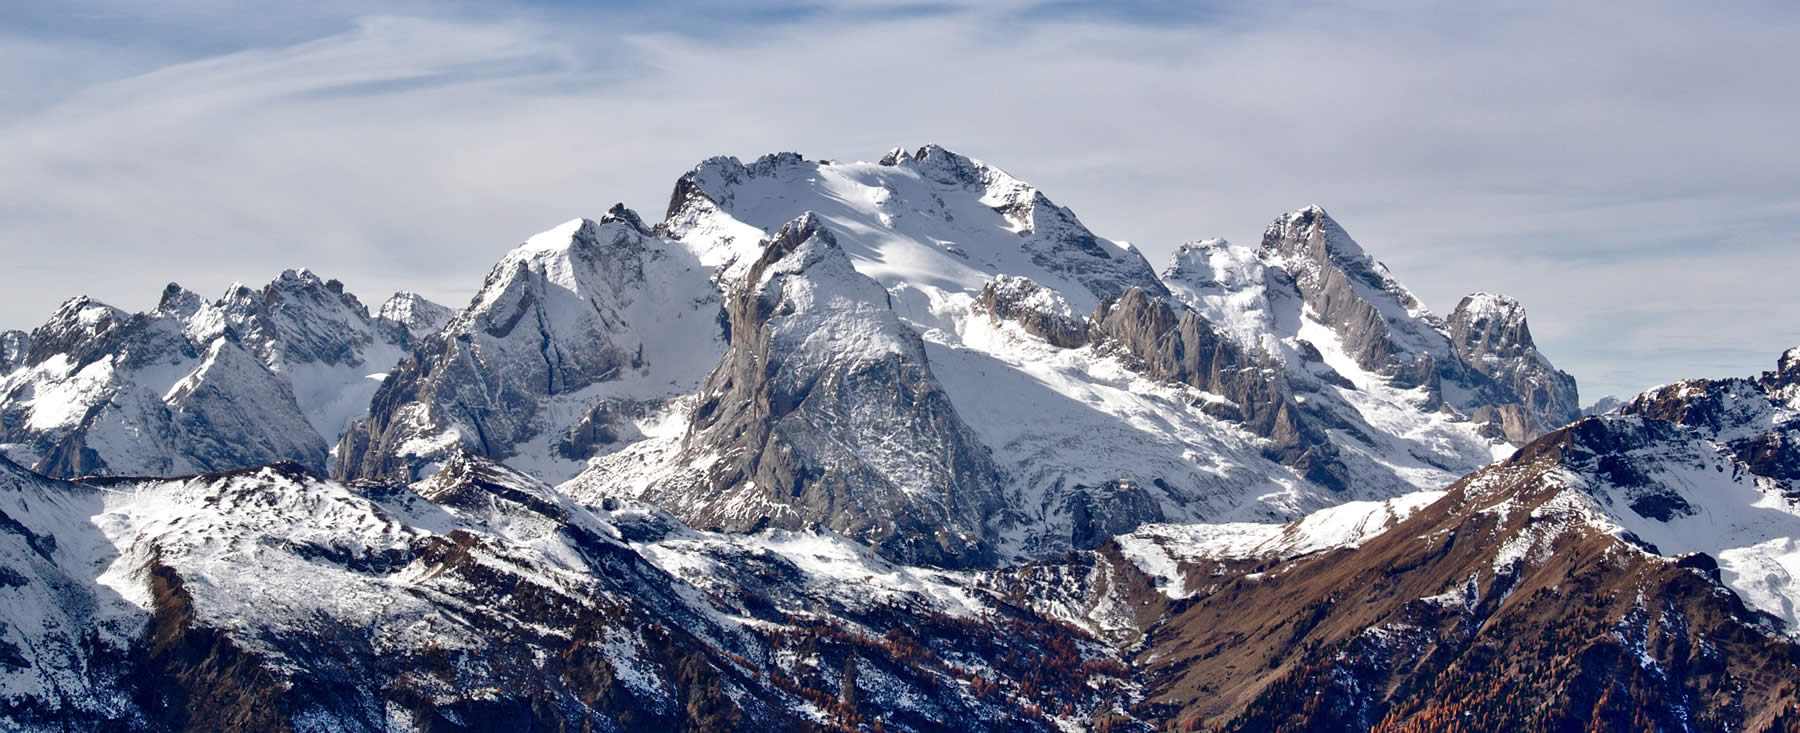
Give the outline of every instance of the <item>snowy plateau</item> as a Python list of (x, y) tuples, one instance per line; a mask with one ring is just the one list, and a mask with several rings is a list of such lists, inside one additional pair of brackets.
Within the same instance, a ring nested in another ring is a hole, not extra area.
[(1584, 412), (1573, 379), (1538, 350), (1518, 300), (1476, 292), (1439, 317), (1317, 205), (1276, 216), (1258, 243), (1194, 240), (1158, 270), (1133, 245), (1091, 233), (1071, 211), (995, 166), (931, 145), (848, 164), (792, 155), (708, 159), (679, 177), (659, 222), (622, 206), (551, 228), (504, 253), (460, 310), (400, 292), (372, 310), (339, 283), (300, 268), (210, 300), (173, 284), (142, 314), (75, 297), (34, 330), (0, 333), (0, 728), (11, 730), (1438, 730), (1477, 722), (1502, 729), (1800, 730), (1800, 348), (1762, 375), (1671, 384)]

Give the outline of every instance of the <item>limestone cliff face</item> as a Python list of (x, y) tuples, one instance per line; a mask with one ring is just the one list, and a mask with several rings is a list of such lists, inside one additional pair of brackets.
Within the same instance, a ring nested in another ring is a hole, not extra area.
[(976, 310), (987, 315), (993, 322), (1010, 321), (1019, 324), (1025, 331), (1059, 347), (1076, 348), (1086, 344), (1088, 340), (1086, 320), (1075, 313), (1065, 299), (1052, 290), (1045, 288), (1028, 278), (1002, 274), (986, 285), (976, 299)]
[(1424, 388), (1432, 406), (1447, 404), (1518, 446), (1579, 416), (1579, 402), (1573, 378), (1557, 370), (1536, 351), (1519, 302), (1503, 296), (1479, 294), (1465, 298), (1447, 322), (1435, 316), (1378, 262), (1371, 258), (1325, 210), (1313, 206), (1283, 215), (1266, 230), (1260, 252), (1261, 259), (1286, 271), (1312, 317), (1336, 334), (1343, 352), (1361, 369), (1380, 375), (1399, 388)]
[(725, 357), (706, 379), (682, 451), (701, 470), (699, 477), (655, 490), (646, 496), (696, 526), (731, 531), (820, 525), (866, 542), (891, 559), (944, 566), (978, 565), (993, 561), (995, 531), (1005, 522), (998, 471), (987, 450), (963, 422), (932, 374), (919, 336), (896, 317), (880, 285), (856, 272), (820, 218), (806, 215), (786, 225), (766, 242), (764, 252), (728, 304), (731, 342)]
[(1519, 443), (1579, 418), (1581, 410), (1574, 377), (1555, 368), (1537, 349), (1527, 323), (1525, 309), (1518, 301), (1503, 295), (1476, 293), (1464, 298), (1447, 321), (1446, 329), (1458, 357), (1472, 369), (1492, 380), (1518, 399), (1518, 406), (1502, 405), (1501, 422), (1510, 441)]
[(1329, 488), (1342, 490), (1348, 477), (1335, 449), (1321, 427), (1285, 391), (1281, 370), (1256, 352), (1249, 352), (1219, 333), (1211, 323), (1185, 307), (1179, 312), (1165, 299), (1132, 288), (1117, 301), (1104, 304), (1093, 316), (1091, 330), (1097, 339), (1107, 339), (1138, 360), (1151, 375), (1187, 384), (1230, 400), (1210, 408), (1220, 416), (1241, 423), (1249, 432), (1270, 440), (1269, 456), (1295, 468), (1307, 479)]
[[(631, 211), (617, 206), (599, 221), (580, 219), (531, 238), (496, 263), (473, 302), (438, 332), (419, 339), (410, 357), (388, 376), (371, 402), (368, 418), (352, 427), (340, 442), (334, 476), (410, 480), (464, 448), (494, 459), (512, 458), (531, 440), (543, 444), (532, 458), (560, 459), (577, 466), (601, 442), (593, 413), (622, 407), (591, 391), (602, 385), (646, 377), (651, 369), (661, 370), (665, 381), (680, 383), (689, 357), (708, 359), (717, 333), (717, 297), (684, 251), (651, 233)], [(395, 316), (432, 317), (395, 304)]]
[(1345, 351), (1363, 369), (1386, 374), (1413, 386), (1436, 384), (1437, 364), (1449, 356), (1447, 343), (1437, 329), (1440, 324), (1408, 289), (1388, 274), (1387, 269), (1374, 260), (1321, 208), (1313, 206), (1284, 215), (1267, 228), (1262, 244), (1263, 255), (1285, 267), (1306, 302), (1320, 322), (1339, 334)]
[(0, 375), (4, 375), (23, 365), (25, 357), (30, 348), (31, 338), (30, 334), (22, 331), (12, 330), (0, 333)]

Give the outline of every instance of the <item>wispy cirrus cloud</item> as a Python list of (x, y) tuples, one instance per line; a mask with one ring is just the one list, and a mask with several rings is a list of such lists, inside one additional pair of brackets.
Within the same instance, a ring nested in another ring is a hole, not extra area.
[(889, 147), (934, 141), (1005, 166), (1079, 212), (1098, 231), (1135, 242), (1158, 261), (1182, 241), (1220, 234), (1251, 242), (1278, 212), (1318, 201), (1441, 312), (1469, 290), (1505, 291), (1526, 301), (1543, 348), (1597, 397), (1683, 376), (1751, 372), (1797, 342), (1792, 275), (1800, 270), (1800, 153), (1788, 129), (1800, 106), (1783, 88), (1800, 55), (1782, 35), (1800, 12), (1778, 4), (1701, 8), (1679, 4), (1471, 7), (1379, 2), (1200, 5), (1161, 3), (798, 3), (749, 9), (738, 3), (495, 4), (407, 2), (255, 9), (209, 0), (165, 4), (149, 15), (126, 3), (90, 0), (80, 5), (0, 10), (0, 61), (1, 136), (0, 231), (10, 268), (0, 299), (0, 322), (25, 327), (77, 291), (140, 308), (170, 279), (209, 293), (301, 264), (340, 278), (370, 299), (402, 286), (460, 304), (500, 252), (530, 233), (621, 200), (657, 215), (678, 173), (707, 156), (793, 149), (821, 158), (873, 158)]

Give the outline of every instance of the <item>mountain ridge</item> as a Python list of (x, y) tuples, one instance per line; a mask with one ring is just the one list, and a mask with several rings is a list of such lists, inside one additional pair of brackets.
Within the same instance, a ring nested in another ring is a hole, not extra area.
[[(829, 163), (782, 152), (753, 160), (711, 157), (677, 179), (664, 220), (651, 226), (623, 204), (533, 236), (501, 258), (469, 305), (456, 313), (399, 293), (372, 316), (356, 297), (304, 270), (285, 272), (259, 294), (237, 285), (215, 304), (172, 288), (154, 313), (177, 320), (194, 344), (224, 338), (242, 341), (275, 378), (242, 377), (299, 410), (327, 447), (272, 447), (235, 463), (295, 460), (343, 479), (420, 480), (458, 450), (473, 450), (589, 496), (644, 497), (651, 482), (682, 474), (703, 449), (672, 449), (709, 401), (700, 395), (709, 362), (722, 363), (734, 327), (725, 307), (764, 255), (763, 244), (795, 221), (826, 233), (856, 276), (871, 279), (903, 331), (923, 340), (919, 362), (943, 382), (936, 394), (959, 419), (936, 429), (973, 449), (955, 462), (988, 477), (952, 495), (994, 494), (977, 506), (1019, 506), (1017, 527), (983, 529), (973, 541), (988, 561), (1090, 546), (1145, 522), (1294, 517), (1348, 499), (1378, 499), (1450, 480), (1561, 420), (1574, 384), (1540, 356), (1523, 326), (1457, 323), (1470, 343), (1452, 343), (1448, 324), (1427, 311), (1319, 206), (1279, 216), (1256, 249), (1216, 241), (1180, 250), (1160, 277), (1135, 248), (1098, 237), (1041, 191), (984, 162), (928, 145), (871, 163)], [(1081, 432), (1137, 444), (1131, 461), (1045, 468), (1043, 452)], [(387, 370), (377, 386), (347, 387), (344, 368), (373, 348), (369, 371)], [(229, 456), (190, 468), (174, 458), (131, 466), (130, 474), (230, 467)], [(58, 450), (52, 473), (106, 471), (69, 447)], [(902, 496), (878, 470), (853, 482), (862, 496)], [(718, 502), (719, 498), (659, 489), (660, 501), (683, 508)], [(81, 348), (47, 332), (26, 351), (112, 348), (103, 340)], [(827, 360), (851, 343), (826, 338), (794, 362)], [(994, 376), (1003, 376), (1018, 402), (992, 401)], [(86, 316), (100, 328), (128, 314), (96, 310)], [(13, 388), (15, 394), (69, 377), (48, 374)], [(1059, 353), (1049, 362), (1031, 354), (1045, 337)], [(616, 454), (640, 462), (628, 473), (609, 467)], [(14, 429), (15, 447), (48, 438)], [(1033, 419), (1044, 406), (1061, 411), (1057, 422)], [(817, 466), (802, 474), (802, 483), (831, 472)], [(755, 363), (781, 363), (779, 355), (755, 353)], [(254, 432), (252, 419), (224, 416)], [(1187, 425), (1173, 441), (1165, 426)]]
[(1440, 318), (1319, 205), (1278, 215), (1254, 245), (1196, 239), (1156, 270), (1134, 246), (1100, 236), (1042, 191), (987, 163), (930, 144), (863, 162), (810, 160), (797, 154), (709, 158), (677, 177), (660, 222), (618, 205), (527, 238), (495, 259), (479, 291), (459, 309), (398, 292), (372, 311), (339, 283), (300, 268), (209, 301), (174, 284), (143, 314), (71, 298), (39, 330), (0, 334), (0, 720), (27, 729), (189, 730), (210, 725), (307, 730), (470, 730), (492, 728), (868, 730), (1613, 728), (1793, 730), (1800, 724), (1800, 551), (1800, 347), (1757, 376), (1673, 382), (1583, 417), (1575, 381), (1540, 351), (1522, 303), (1476, 292)]

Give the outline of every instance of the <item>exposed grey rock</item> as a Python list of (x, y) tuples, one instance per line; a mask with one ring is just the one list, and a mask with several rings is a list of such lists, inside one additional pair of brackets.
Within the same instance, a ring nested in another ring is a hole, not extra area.
[(1120, 479), (1093, 486), (1076, 485), (1074, 490), (1065, 494), (1065, 510), (1069, 513), (1071, 522), (1070, 546), (1076, 550), (1091, 550), (1099, 547), (1117, 536), (1126, 534), (1146, 523), (1164, 521), (1160, 503), (1152, 494), (1128, 479)]
[(984, 287), (976, 301), (976, 306), (979, 311), (987, 314), (994, 322), (1007, 321), (1018, 323), (1025, 331), (1063, 348), (1075, 348), (1087, 344), (1086, 321), (1075, 313), (1060, 295), (1039, 285), (1027, 278), (1002, 274)]
[(457, 313), (451, 309), (435, 303), (414, 292), (402, 291), (394, 294), (380, 307), (374, 319), (380, 328), (385, 330), (390, 340), (408, 348), (443, 329)]
[[(82, 396), (85, 413), (72, 425), (40, 431), (23, 424), (8, 439), (33, 445), (42, 458), (34, 469), (54, 477), (114, 474), (167, 475), (293, 461), (317, 468), (325, 466), (326, 442), (311, 429), (287, 384), (230, 338), (216, 339), (204, 353), (193, 353), (197, 346), (183, 337), (180, 323), (167, 315), (138, 314), (118, 330), (116, 348), (97, 360), (110, 362), (103, 374), (118, 375)], [(198, 365), (164, 394), (142, 388), (129, 375), (169, 364), (179, 369), (198, 358)], [(17, 398), (41, 385), (25, 381)]]
[[(1800, 407), (1800, 349), (1790, 349), (1780, 357), (1775, 370), (1764, 372), (1760, 377), (1686, 380), (1652, 389), (1619, 406), (1609, 416), (1640, 417), (1693, 428), (1704, 434), (1720, 435), (1726, 447), (1748, 472), (1773, 480), (1790, 499), (1800, 499), (1800, 422), (1791, 411)], [(1638, 446), (1620, 443), (1595, 449), (1622, 452)], [(1629, 466), (1615, 462), (1601, 467), (1624, 472)], [(1597, 421), (1584, 419), (1576, 428)]]
[(1265, 232), (1261, 250), (1283, 265), (1320, 321), (1341, 335), (1346, 353), (1363, 369), (1402, 379), (1407, 386), (1433, 384), (1437, 377), (1436, 363), (1446, 361), (1450, 354), (1436, 318), (1378, 263), (1371, 259), (1321, 207), (1313, 206), (1279, 217)]
[(1515, 403), (1496, 405), (1478, 405), (1468, 415), (1472, 422), (1482, 425), (1482, 435), (1519, 446), (1529, 442), (1543, 432), (1545, 423), (1541, 417), (1527, 411), (1522, 405)]
[(197, 293), (184, 288), (177, 283), (172, 282), (166, 286), (153, 312), (157, 314), (171, 316), (185, 320), (191, 318), (207, 305), (207, 301)]
[[(533, 438), (543, 427), (534, 421), (545, 399), (617, 377), (625, 370), (643, 367), (640, 337), (628, 331), (622, 311), (642, 285), (643, 260), (650, 235), (622, 221), (597, 222), (583, 219), (539, 236), (510, 253), (493, 268), (470, 306), (424, 342), (386, 379), (373, 400), (368, 420), (353, 428), (341, 443), (336, 476), (412, 480), (426, 463), (446, 458), (462, 447), (499, 460), (511, 456), (514, 444)], [(415, 440), (433, 444), (429, 452), (407, 448)]]
[(903, 160), (912, 161), (912, 155), (906, 150), (900, 147), (896, 147), (889, 150), (883, 157), (878, 160), (878, 164), (886, 166), (894, 166), (899, 164)]
[(1338, 491), (1346, 488), (1347, 474), (1329, 438), (1283, 389), (1282, 370), (1254, 352), (1248, 352), (1216, 331), (1213, 325), (1185, 306), (1178, 313), (1168, 300), (1133, 288), (1115, 302), (1105, 302), (1090, 320), (1090, 339), (1113, 344), (1141, 363), (1149, 375), (1184, 383), (1229, 399), (1233, 405), (1214, 407), (1219, 416), (1238, 421), (1250, 432), (1270, 440), (1269, 456), (1298, 470), (1311, 481)]
[[(232, 340), (222, 339), (215, 341), (197, 371), (180, 381), (164, 400), (179, 438), (176, 442), (204, 471), (218, 471), (290, 461), (320, 471), (327, 465), (327, 442), (310, 428), (288, 384)], [(242, 403), (250, 395), (256, 396), (253, 404)]]
[(15, 330), (0, 332), (0, 375), (7, 373), (23, 365), (31, 344), (31, 335), (27, 332)]
[(999, 474), (986, 449), (962, 421), (931, 373), (920, 337), (893, 313), (883, 288), (856, 272), (821, 219), (807, 214), (778, 230), (728, 303), (731, 339), (724, 359), (707, 377), (681, 452), (702, 472), (689, 486), (676, 481), (645, 496), (696, 526), (739, 532), (767, 527), (796, 528), (817, 524), (865, 542), (898, 561), (946, 566), (980, 565), (994, 561), (994, 532), (1008, 520), (999, 495)]
[(1264, 260), (1285, 270), (1316, 317), (1339, 336), (1343, 350), (1362, 369), (1382, 376), (1399, 388), (1423, 387), (1431, 399), (1428, 409), (1447, 403), (1472, 419), (1490, 424), (1492, 433), (1518, 446), (1580, 415), (1574, 378), (1557, 370), (1538, 353), (1529, 333), (1522, 306), (1508, 297), (1480, 294), (1464, 299), (1448, 324), (1432, 314), (1378, 262), (1371, 258), (1323, 209), (1313, 206), (1282, 216), (1266, 230), (1260, 252)]
[(325, 281), (308, 270), (286, 270), (258, 293), (240, 285), (227, 293), (221, 304), (227, 324), (234, 329), (247, 348), (266, 364), (275, 365), (304, 362), (319, 362), (332, 365), (360, 363), (362, 352), (376, 339), (369, 326), (370, 316), (365, 306), (335, 280)]
[(1778, 361), (1777, 369), (1770, 374), (1765, 375), (1764, 380), (1778, 388), (1790, 388), (1800, 384), (1800, 347), (1789, 349), (1783, 353)]
[(59, 355), (64, 357), (75, 370), (91, 363), (109, 350), (117, 341), (118, 334), (130, 317), (126, 312), (84, 296), (64, 302), (47, 322), (32, 332), (24, 361), (26, 366), (35, 366)]
[(559, 455), (571, 460), (579, 460), (594, 456), (601, 448), (638, 439), (643, 436), (632, 419), (647, 416), (651, 405), (635, 401), (601, 400), (595, 404), (556, 442), (555, 449)]
[(1503, 423), (1509, 426), (1509, 440), (1517, 444), (1574, 420), (1581, 415), (1575, 378), (1557, 369), (1538, 351), (1532, 339), (1523, 306), (1517, 300), (1501, 295), (1478, 293), (1463, 298), (1448, 320), (1447, 331), (1458, 356), (1474, 370), (1490, 378), (1518, 398), (1522, 411), (1520, 415)]
[[(599, 220), (577, 220), (532, 238), (496, 263), (470, 305), (440, 330), (423, 337), (375, 393), (367, 419), (353, 426), (340, 441), (335, 477), (409, 481), (463, 449), (501, 461), (516, 455), (521, 444), (546, 436), (535, 455), (544, 460), (579, 461), (595, 452), (609, 429), (617, 439), (621, 425), (606, 429), (595, 413), (602, 397), (587, 390), (624, 379), (648, 380), (656, 370), (659, 382), (680, 386), (684, 373), (702, 374), (717, 338), (717, 297), (704, 274), (680, 246), (657, 237), (629, 210), (617, 205)], [(678, 341), (655, 363), (654, 346)]]
[(1622, 406), (1625, 402), (1614, 396), (1608, 395), (1596, 400), (1594, 403), (1583, 408), (1580, 415), (1584, 417), (1604, 414), (1612, 411)]
[(717, 156), (706, 160), (678, 179), (671, 196), (665, 219), (674, 219), (697, 199), (704, 199), (722, 207), (729, 207), (733, 201), (732, 188), (748, 179), (771, 176), (785, 168), (803, 164), (806, 160), (797, 152), (782, 152), (765, 155), (746, 165), (732, 156)]

